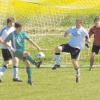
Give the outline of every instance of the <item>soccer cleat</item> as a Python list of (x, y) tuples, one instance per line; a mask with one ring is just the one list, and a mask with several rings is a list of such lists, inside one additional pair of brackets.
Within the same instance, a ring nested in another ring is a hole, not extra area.
[(17, 78), (15, 78), (14, 77), (13, 82), (21, 82), (23, 81)]
[(28, 80), (28, 84), (31, 85), (32, 85), (32, 80)]
[(40, 67), (42, 63), (42, 61), (37, 62), (35, 65), (37, 68), (41, 68)]
[(57, 70), (55, 69), (60, 68), (60, 65), (55, 64), (53, 68), (51, 69), (53, 70)]

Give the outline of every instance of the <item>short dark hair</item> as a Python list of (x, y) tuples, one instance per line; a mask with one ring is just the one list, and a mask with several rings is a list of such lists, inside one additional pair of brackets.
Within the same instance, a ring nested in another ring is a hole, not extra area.
[(96, 16), (94, 20), (95, 23), (96, 21), (100, 20), (100, 16)]
[(7, 17), (7, 24), (14, 21), (14, 18), (13, 17), (9, 17), (8, 19)]
[(22, 26), (20, 23), (16, 22), (15, 24), (15, 28), (23, 27)]

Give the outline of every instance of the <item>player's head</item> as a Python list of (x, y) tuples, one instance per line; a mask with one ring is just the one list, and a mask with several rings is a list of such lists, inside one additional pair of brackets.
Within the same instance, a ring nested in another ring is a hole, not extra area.
[(9, 17), (8, 19), (7, 17), (7, 25), (10, 27), (14, 26), (15, 21), (13, 17)]
[(15, 25), (16, 31), (17, 33), (21, 32), (22, 28), (22, 25), (20, 23), (16, 22)]
[(96, 27), (100, 27), (100, 16), (96, 16), (98, 17), (95, 17), (94, 22)]
[(76, 27), (79, 28), (83, 25), (83, 20), (79, 18), (77, 19), (76, 20)]

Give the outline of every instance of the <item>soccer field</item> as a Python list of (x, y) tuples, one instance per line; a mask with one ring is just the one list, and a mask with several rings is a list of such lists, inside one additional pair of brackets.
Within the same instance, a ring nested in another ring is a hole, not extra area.
[(76, 84), (74, 78), (74, 70), (71, 68), (62, 68), (55, 71), (52, 71), (51, 68), (45, 68), (37, 69), (33, 68), (33, 78), (34, 82), (33, 86), (29, 86), (26, 82), (26, 76), (25, 69), (20, 69), (20, 73), (21, 79), (24, 81), (21, 83), (16, 83), (12, 82), (12, 78), (11, 80), (12, 74), (11, 69), (8, 69), (7, 73), (5, 74), (3, 83), (0, 84), (0, 100), (100, 100), (100, 88), (99, 90), (100, 84), (100, 75), (99, 68), (95, 68), (93, 71), (89, 72), (88, 69), (89, 68), (82, 68), (81, 71), (81, 80), (79, 84)]
[[(59, 45), (68, 43), (71, 37), (70, 35), (66, 38), (63, 36), (66, 30), (68, 30), (70, 27), (75, 26), (75, 22), (77, 18), (78, 18), (82, 19), (84, 23), (84, 27), (89, 31), (92, 26), (93, 26), (95, 17), (99, 15), (100, 17), (100, 0), (0, 0), (0, 33), (2, 29), (6, 24), (6, 19), (11, 16), (14, 17), (17, 22), (21, 23), (23, 27), (23, 31), (27, 32), (32, 41), (39, 45), (39, 47), (42, 49), (39, 51), (31, 45), (26, 41), (25, 42), (25, 50), (29, 52), (34, 59), (39, 60), (40, 60), (37, 56), (38, 52), (42, 52), (45, 54), (45, 58), (41, 59), (43, 60), (43, 64), (41, 68), (39, 69), (33, 67), (32, 70), (33, 81), (33, 85), (31, 87), (27, 82), (27, 76), (25, 66), (21, 61), (19, 65), (19, 70), (20, 78), (24, 81), (20, 83), (13, 82), (12, 79), (13, 74), (11, 68), (8, 68), (7, 72), (4, 74), (2, 83), (0, 83), (0, 100), (100, 100), (100, 66), (100, 53), (96, 56), (94, 64), (97, 67), (91, 71), (89, 71), (89, 64), (94, 36), (90, 38), (89, 48), (85, 47), (81, 53), (80, 58), (81, 78), (79, 83), (76, 83), (75, 78), (75, 71), (73, 68), (71, 59), (70, 54), (66, 53), (61, 53), (61, 68), (56, 70), (52, 70), (51, 68), (55, 63), (55, 48)], [(0, 52), (0, 69), (1, 69), (3, 62), (3, 60), (1, 54), (1, 49)]]

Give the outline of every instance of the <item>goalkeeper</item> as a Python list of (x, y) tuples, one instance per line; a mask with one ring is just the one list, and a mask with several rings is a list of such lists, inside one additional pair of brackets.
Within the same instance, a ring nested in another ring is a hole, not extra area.
[[(39, 62), (35, 61), (32, 57), (29, 52), (25, 51), (25, 40), (27, 40), (29, 42), (35, 47), (39, 50), (40, 50), (39, 46), (33, 42), (32, 41), (28, 36), (27, 33), (21, 31), (22, 29), (22, 25), (19, 23), (15, 23), (15, 28), (16, 30), (11, 34), (10, 34), (6, 40), (6, 42), (2, 43), (11, 49), (14, 53), (14, 57), (18, 58), (24, 61), (26, 66), (26, 69), (28, 77), (28, 84), (32, 85), (32, 74), (30, 66), (30, 62), (35, 65), (39, 68), (42, 62), (41, 61)], [(13, 47), (9, 46), (8, 42), (11, 41), (12, 45), (12, 46)]]

